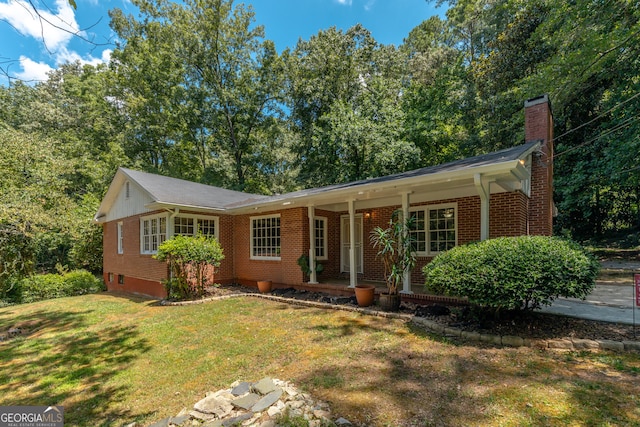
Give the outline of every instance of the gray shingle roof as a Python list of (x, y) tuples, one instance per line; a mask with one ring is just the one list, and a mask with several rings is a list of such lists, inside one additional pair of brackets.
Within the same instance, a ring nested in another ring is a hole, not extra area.
[[(283, 200), (308, 195), (320, 194), (332, 191), (357, 187), (363, 185), (367, 185), (377, 183), (384, 183), (409, 178), (432, 175), (440, 173), (460, 171), (504, 162), (515, 161), (521, 158), (535, 146), (540, 141), (535, 141), (490, 153), (467, 158), (442, 164), (399, 173), (391, 175), (338, 184), (322, 187), (307, 189), (263, 199), (256, 203), (267, 201), (271, 199)], [(234, 203), (233, 207), (249, 204), (254, 204), (244, 200), (244, 203)]]
[(224, 209), (224, 207), (230, 204), (246, 201), (253, 201), (266, 198), (266, 196), (240, 192), (207, 185), (170, 177), (122, 168), (121, 169), (130, 179), (138, 184), (145, 190), (146, 190), (154, 201), (159, 202), (184, 206), (189, 206), (218, 209)]
[(366, 185), (391, 182), (408, 178), (433, 175), (441, 173), (461, 171), (489, 165), (518, 160), (531, 151), (538, 141), (534, 141), (525, 144), (482, 155), (467, 158), (439, 165), (426, 167), (414, 170), (386, 176), (302, 190), (275, 196), (265, 196), (229, 190), (179, 179), (121, 168), (123, 172), (147, 191), (154, 201), (181, 206), (188, 206), (217, 209), (225, 209), (240, 208), (273, 201), (280, 201), (303, 196), (311, 196)]

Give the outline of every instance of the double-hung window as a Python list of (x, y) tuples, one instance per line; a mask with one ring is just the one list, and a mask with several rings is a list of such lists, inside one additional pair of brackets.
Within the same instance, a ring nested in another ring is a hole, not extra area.
[(314, 239), (315, 255), (316, 259), (321, 260), (328, 260), (327, 247), (327, 218), (323, 217), (314, 217)]
[(160, 216), (142, 217), (141, 220), (141, 254), (152, 254), (156, 253), (160, 244), (166, 240), (167, 232), (167, 219), (166, 215), (158, 215)]
[(193, 236), (200, 234), (211, 237), (217, 237), (218, 223), (218, 218), (205, 216), (191, 215), (193, 216), (178, 216), (174, 218), (174, 235)]
[(250, 218), (251, 226), (251, 259), (280, 260), (281, 241), (280, 220), (280, 214), (276, 215), (264, 216)]
[(457, 204), (453, 204), (424, 206), (412, 209), (411, 214), (413, 219), (412, 228), (410, 231), (413, 241), (414, 250), (418, 256), (432, 256), (444, 251), (451, 249), (457, 245)]

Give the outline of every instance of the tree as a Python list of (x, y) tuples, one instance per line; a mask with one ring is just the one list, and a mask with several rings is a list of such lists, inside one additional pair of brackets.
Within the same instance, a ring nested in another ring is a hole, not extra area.
[(414, 168), (419, 157), (415, 146), (402, 138), (403, 113), (400, 104), (402, 93), (402, 53), (393, 47), (379, 45), (364, 27), (357, 25), (344, 32), (333, 28), (319, 32), (308, 41), (300, 40), (294, 50), (286, 54), (289, 105), (293, 127), (298, 136), (296, 152), (300, 167), (300, 180), (303, 186), (320, 185), (362, 179)]
[(163, 0), (134, 1), (145, 18), (139, 22), (117, 10), (111, 12), (112, 26), (124, 43), (113, 53), (114, 63), (121, 80), (121, 99), (124, 107), (135, 120), (129, 123), (129, 135), (135, 142), (132, 153), (160, 172), (175, 175), (197, 164), (199, 168), (198, 180), (217, 178), (209, 183), (243, 190), (246, 186), (246, 180), (259, 166), (254, 154), (259, 143), (258, 137), (279, 123), (274, 118), (280, 114), (282, 63), (271, 40), (261, 41), (265, 33), (261, 26), (253, 26), (254, 18), (252, 10), (241, 5), (234, 7), (231, 0), (191, 0), (178, 4)]

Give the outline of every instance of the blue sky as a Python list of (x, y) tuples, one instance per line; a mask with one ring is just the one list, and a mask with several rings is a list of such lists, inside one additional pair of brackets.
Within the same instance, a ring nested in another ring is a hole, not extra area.
[[(118, 7), (135, 15), (136, 11), (128, 0), (76, 0), (77, 10), (72, 9), (67, 0), (32, 0), (44, 20), (39, 20), (26, 0), (0, 0), (0, 68), (13, 77), (32, 82), (46, 79), (46, 73), (62, 63), (77, 60), (92, 64), (107, 61), (114, 46), (115, 36), (109, 27), (108, 10)], [(333, 26), (344, 29), (359, 23), (369, 30), (379, 43), (400, 45), (412, 28), (435, 14), (444, 15), (445, 7), (435, 8), (434, 3), (423, 0), (245, 0), (244, 4), (251, 4), (255, 12), (256, 23), (265, 26), (266, 38), (274, 41), (278, 50), (294, 46), (300, 38), (307, 40), (319, 31)], [(0, 84), (7, 84), (8, 80), (5, 75), (0, 75)]]

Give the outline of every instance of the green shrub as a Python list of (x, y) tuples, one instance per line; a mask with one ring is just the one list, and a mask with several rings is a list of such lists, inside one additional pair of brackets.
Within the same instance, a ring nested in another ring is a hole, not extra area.
[(96, 293), (104, 290), (104, 285), (103, 281), (95, 276), (91, 273), (85, 270), (74, 270), (63, 275), (64, 287), (66, 295), (64, 296), (81, 295), (91, 293)]
[(223, 250), (216, 238), (200, 234), (196, 237), (177, 235), (159, 245), (158, 251), (154, 258), (166, 262), (169, 266), (173, 277), (165, 282), (167, 293), (170, 298), (184, 299), (195, 296), (203, 296), (206, 285), (213, 285), (213, 275), (224, 258)]
[(496, 310), (528, 310), (551, 304), (556, 297), (568, 297), (583, 298), (592, 291), (599, 271), (599, 265), (595, 258), (588, 254), (577, 243), (557, 237), (533, 236), (522, 236), (491, 239), (454, 248), (435, 257), (433, 261), (423, 268), (426, 288), (430, 291), (445, 295), (468, 298), (469, 302), (482, 308), (490, 308)]
[(22, 302), (26, 303), (55, 298), (80, 295), (99, 292), (104, 288), (102, 281), (87, 271), (81, 270), (76, 270), (62, 274), (46, 274), (36, 275), (25, 278), (21, 281), (20, 286), (22, 293), (21, 298)]
[(63, 276), (59, 274), (41, 274), (39, 275), (34, 275), (23, 279), (21, 283), (22, 293), (22, 302), (27, 303), (48, 299), (56, 298), (64, 296), (63, 291)]

